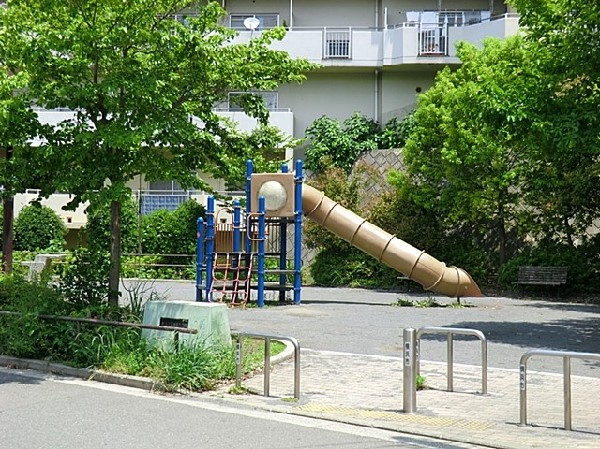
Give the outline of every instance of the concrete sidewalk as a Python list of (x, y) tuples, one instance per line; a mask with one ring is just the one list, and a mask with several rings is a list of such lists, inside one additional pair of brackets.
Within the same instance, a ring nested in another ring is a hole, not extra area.
[(296, 414), (431, 437), (445, 440), (498, 448), (561, 448), (600, 449), (600, 423), (598, 409), (600, 397), (600, 379), (572, 376), (572, 431), (563, 430), (563, 375), (527, 371), (528, 426), (519, 426), (519, 373), (515, 370), (489, 368), (488, 373), (488, 395), (481, 395), (481, 367), (454, 364), (454, 392), (447, 392), (446, 364), (421, 361), (421, 374), (425, 376), (429, 389), (417, 392), (417, 414), (403, 414), (402, 374), (403, 360), (396, 357), (361, 355), (304, 349), (301, 353), (301, 401), (293, 401), (293, 360), (288, 360), (272, 368), (270, 398), (263, 397), (263, 375), (260, 373), (244, 381), (243, 385), (260, 394), (228, 395), (229, 386), (206, 394), (276, 412)]

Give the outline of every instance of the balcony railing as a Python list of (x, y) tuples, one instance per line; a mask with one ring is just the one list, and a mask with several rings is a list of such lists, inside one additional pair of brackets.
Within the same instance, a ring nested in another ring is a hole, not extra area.
[(250, 18), (254, 18), (258, 20), (258, 26), (252, 30), (255, 31), (259, 31), (276, 27), (280, 25), (280, 16), (276, 13), (243, 13), (239, 14), (230, 14), (227, 18), (227, 26), (234, 29), (245, 31), (248, 29), (245, 23), (246, 19)]
[[(431, 63), (433, 57), (456, 57), (455, 45), (459, 41), (466, 41), (478, 45), (487, 37), (505, 38), (518, 33), (518, 14), (509, 14), (487, 18), (473, 14), (445, 13), (441, 15), (425, 16), (432, 21), (417, 20), (405, 22), (381, 28), (365, 27), (303, 27), (295, 26), (289, 29), (283, 41), (273, 41), (272, 48), (286, 51), (293, 57), (302, 57), (314, 62), (326, 65), (346, 65), (370, 67), (384, 65)], [(251, 32), (241, 32), (235, 41), (240, 43), (247, 42), (251, 37)]]
[(337, 58), (341, 58), (350, 59), (351, 57), (352, 30), (349, 27), (340, 29), (336, 28), (324, 28), (323, 31), (324, 36), (323, 41), (324, 45), (323, 54), (324, 59)]

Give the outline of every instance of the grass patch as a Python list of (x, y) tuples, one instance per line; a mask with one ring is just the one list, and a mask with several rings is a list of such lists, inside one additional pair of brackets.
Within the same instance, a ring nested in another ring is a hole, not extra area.
[[(130, 341), (120, 340), (111, 345), (100, 367), (102, 369), (111, 372), (148, 377), (161, 384), (166, 391), (202, 391), (214, 389), (218, 384), (230, 381), (235, 378), (236, 367), (235, 346), (221, 346), (181, 345), (177, 351), (157, 347), (149, 348), (140, 336), (137, 341)], [(264, 356), (264, 342), (248, 339), (244, 344), (244, 356), (242, 362), (242, 374), (252, 373), (263, 366)], [(283, 343), (272, 341), (271, 346), (271, 356), (278, 354), (286, 347)]]
[[(40, 319), (39, 315), (80, 317), (104, 320), (139, 323), (141, 319), (141, 305), (148, 293), (142, 286), (129, 291), (131, 306), (117, 308), (109, 306), (104, 302), (79, 302), (66, 301), (60, 290), (39, 282), (27, 282), (17, 276), (0, 276), (0, 310), (17, 312), (18, 315), (0, 316), (0, 354), (18, 357), (41, 359), (77, 367), (98, 368), (109, 372), (148, 377), (160, 384), (168, 391), (201, 391), (214, 388), (217, 384), (235, 379), (235, 346), (213, 347), (182, 345), (177, 350), (167, 351), (158, 347), (150, 347), (142, 337), (140, 329), (114, 327), (106, 325), (99, 326), (69, 322)], [(243, 373), (247, 374), (261, 367), (264, 359), (264, 341), (250, 339), (244, 343)], [(271, 356), (279, 353), (286, 347), (282, 343), (273, 341), (271, 345)], [(88, 294), (87, 298), (96, 297)]]

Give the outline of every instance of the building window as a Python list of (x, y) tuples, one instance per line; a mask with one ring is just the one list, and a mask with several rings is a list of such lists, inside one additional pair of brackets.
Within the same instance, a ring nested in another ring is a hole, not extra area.
[(248, 13), (244, 14), (229, 14), (229, 27), (238, 30), (243, 31), (247, 31), (244, 21), (248, 18), (253, 17), (259, 20), (259, 26), (254, 30), (258, 31), (264, 29), (268, 29), (273, 28), (279, 26), (279, 14), (275, 13), (265, 13), (257, 14)]
[(257, 96), (262, 98), (268, 111), (274, 111), (278, 109), (278, 92), (230, 92), (228, 95), (228, 99), (219, 103), (214, 108), (219, 111), (225, 111), (234, 112), (243, 111), (243, 109), (236, 100), (236, 97), (239, 97), (243, 95), (250, 95)]

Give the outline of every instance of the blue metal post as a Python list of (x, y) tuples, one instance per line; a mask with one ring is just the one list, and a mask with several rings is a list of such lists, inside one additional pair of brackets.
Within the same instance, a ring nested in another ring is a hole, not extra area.
[(251, 160), (247, 160), (246, 165), (246, 221), (245, 246), (245, 250), (249, 256), (252, 251), (252, 242), (249, 237), (249, 233), (251, 230), (250, 216), (251, 210), (251, 179), (253, 171), (253, 164)]
[(233, 203), (233, 244), (232, 251), (239, 254), (241, 245), (241, 205), (239, 200), (235, 200)]
[[(280, 220), (279, 233), (280, 231), (280, 243), (279, 247), (280, 251), (279, 270), (287, 270), (287, 217), (281, 217)], [(280, 290), (279, 293), (279, 301), (285, 301), (285, 286), (287, 283), (287, 274), (281, 273), (279, 277)], [(283, 164), (281, 168), (281, 173), (288, 173), (288, 168), (287, 164)]]
[(294, 303), (298, 305), (301, 301), (301, 277), (302, 257), (301, 253), (302, 241), (302, 218), (303, 220), (302, 197), (303, 169), (302, 160), (297, 160), (295, 166), (294, 204)]
[(257, 299), (259, 308), (264, 306), (265, 269), (265, 234), (266, 222), (265, 218), (266, 212), (266, 203), (265, 199), (262, 195), (259, 199), (258, 232), (258, 297)]
[(196, 302), (202, 301), (202, 283), (203, 275), (204, 253), (204, 221), (202, 217), (197, 218), (197, 242), (196, 255)]
[(214, 224), (215, 216), (215, 206), (214, 197), (209, 196), (207, 202), (207, 210), (206, 215), (207, 219), (206, 242), (206, 300), (210, 302), (213, 298), (211, 292), (211, 288), (213, 280), (213, 267), (215, 262), (215, 222)]

